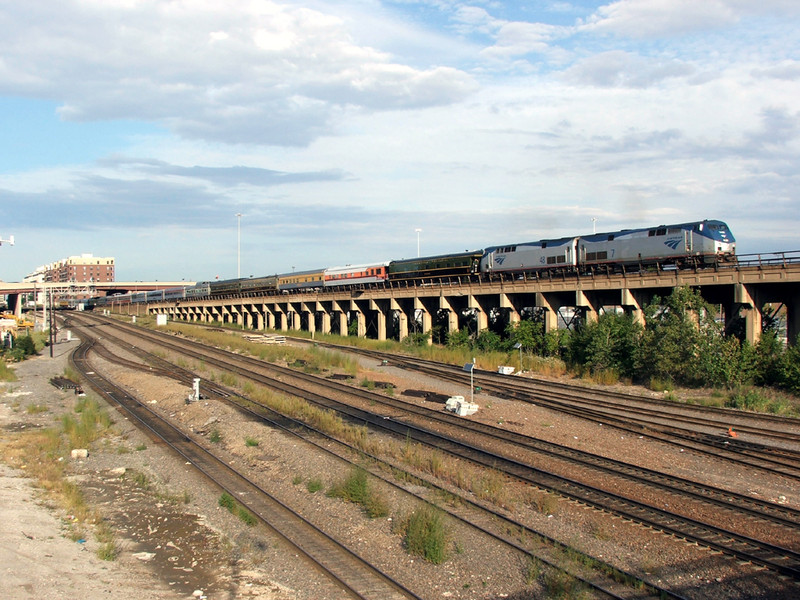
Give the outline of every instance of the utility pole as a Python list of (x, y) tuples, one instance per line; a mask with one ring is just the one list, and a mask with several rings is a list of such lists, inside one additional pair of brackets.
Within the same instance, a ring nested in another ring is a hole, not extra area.
[(242, 213), (236, 213), (237, 221), (237, 279), (241, 277), (241, 267), (240, 269), (241, 262), (240, 258), (241, 252), (241, 221)]

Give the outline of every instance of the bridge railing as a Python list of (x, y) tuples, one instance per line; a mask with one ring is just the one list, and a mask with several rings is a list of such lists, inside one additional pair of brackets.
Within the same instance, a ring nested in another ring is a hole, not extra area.
[(796, 251), (791, 251), (751, 254), (737, 255), (737, 264), (741, 267), (766, 266), (786, 266), (790, 264), (796, 264), (800, 263), (800, 250)]

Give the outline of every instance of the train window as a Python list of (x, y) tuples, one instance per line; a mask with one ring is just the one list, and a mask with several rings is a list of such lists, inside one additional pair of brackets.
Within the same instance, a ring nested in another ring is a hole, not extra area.
[(614, 239), (614, 235), (612, 234), (608, 236), (608, 241), (613, 241)]
[(541, 247), (544, 248), (542, 249), (547, 248), (547, 242), (542, 242)]
[(682, 230), (679, 228), (671, 228), (667, 231), (670, 235), (677, 234), (681, 233)]
[(654, 237), (656, 235), (656, 231), (655, 230), (651, 230), (648, 232), (648, 236), (650, 237)]
[(661, 236), (666, 235), (666, 230), (667, 229), (664, 228), (656, 230), (656, 234), (657, 236)]

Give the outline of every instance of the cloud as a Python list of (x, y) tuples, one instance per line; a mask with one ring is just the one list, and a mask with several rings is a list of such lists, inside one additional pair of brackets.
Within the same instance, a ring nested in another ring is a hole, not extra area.
[(248, 166), (214, 167), (196, 165), (189, 167), (171, 164), (164, 161), (152, 159), (111, 158), (98, 161), (99, 166), (139, 171), (157, 177), (178, 176), (184, 178), (202, 180), (216, 185), (229, 187), (243, 185), (267, 187), (300, 183), (332, 181), (343, 181), (351, 176), (338, 169), (309, 172), (289, 172)]
[(600, 7), (594, 15), (580, 25), (582, 30), (600, 33), (607, 33), (632, 38), (652, 38), (682, 35), (699, 31), (718, 29), (735, 24), (739, 18), (738, 12), (725, 0), (619, 0), (607, 5)]
[(463, 99), (476, 89), (470, 75), (450, 66), (437, 66), (421, 69), (393, 61), (388, 54), (354, 42), (343, 18), (300, 6), (263, 2), (236, 2), (233, 6), (210, 2), (166, 3), (154, 0), (133, 3), (64, 1), (45, 8), (37, 2), (20, 4), (0, 10), (0, 25), (8, 35), (0, 37), (0, 93), (63, 99), (60, 117), (74, 121), (133, 119), (160, 123), (186, 138), (259, 145), (306, 146), (319, 136), (334, 134), (338, 114), (347, 107), (375, 111), (443, 105)]
[(753, 70), (752, 75), (757, 78), (762, 79), (771, 79), (789, 81), (800, 81), (800, 62), (793, 60), (784, 60), (777, 64), (764, 68), (758, 68)]
[(647, 57), (621, 50), (612, 50), (595, 54), (578, 61), (564, 71), (562, 76), (565, 81), (577, 85), (588, 85), (600, 87), (647, 88), (672, 78), (686, 78), (695, 74), (696, 68), (690, 64), (676, 60)]

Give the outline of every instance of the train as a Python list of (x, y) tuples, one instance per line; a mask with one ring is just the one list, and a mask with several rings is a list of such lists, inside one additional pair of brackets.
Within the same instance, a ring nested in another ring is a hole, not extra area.
[(736, 258), (735, 238), (725, 222), (718, 220), (705, 220), (653, 227), (633, 229), (491, 246), (481, 250), (362, 264), (332, 267), (256, 277), (201, 282), (194, 285), (96, 299), (96, 306), (113, 303), (147, 303), (184, 300), (314, 292), (356, 287), (401, 284), (434, 283), (453, 278), (515, 279), (562, 273), (611, 273), (654, 268), (671, 269), (708, 266), (734, 262)]

